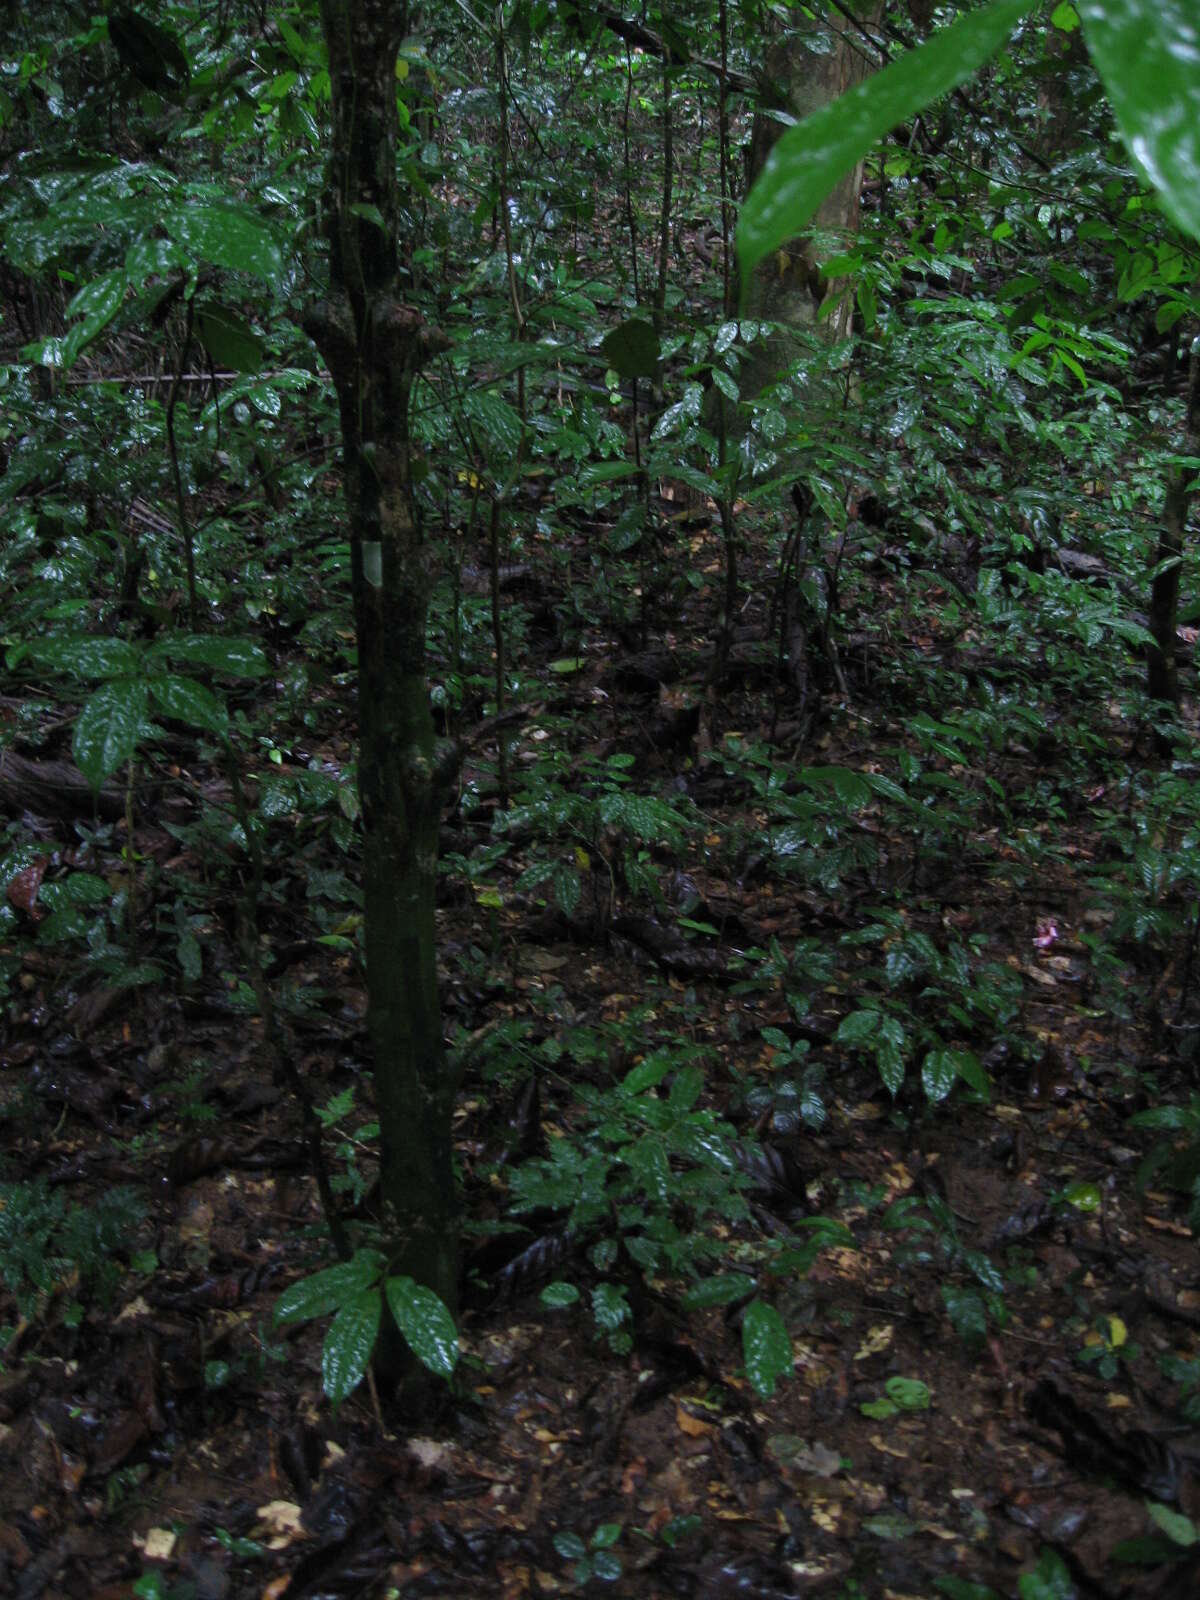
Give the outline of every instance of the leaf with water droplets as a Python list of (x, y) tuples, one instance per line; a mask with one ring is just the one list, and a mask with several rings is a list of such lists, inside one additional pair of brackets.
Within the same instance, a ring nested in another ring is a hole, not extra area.
[(1164, 207), (1179, 226), (1200, 239), (1200, 16), (1194, 0), (1078, 0), (1089, 50), (1107, 89), (1122, 137), (1141, 174), (1162, 193)]
[(1001, 46), (1033, 0), (993, 0), (992, 5), (970, 12), (853, 89), (784, 133), (773, 149), (763, 171), (742, 208), (737, 238), (742, 284), (747, 286), (756, 263), (799, 233), (811, 221), (820, 203), (890, 130), (971, 77)]

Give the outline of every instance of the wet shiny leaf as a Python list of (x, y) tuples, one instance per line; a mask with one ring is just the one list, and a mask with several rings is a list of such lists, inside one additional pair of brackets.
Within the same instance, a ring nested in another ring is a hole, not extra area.
[(743, 1321), (743, 1352), (747, 1374), (758, 1394), (765, 1396), (773, 1395), (777, 1379), (791, 1373), (793, 1366), (793, 1351), (790, 1337), (779, 1313), (765, 1302), (757, 1300), (747, 1308)]
[(1162, 194), (1164, 207), (1180, 227), (1200, 238), (1200, 15), (1193, 0), (1078, 0), (1089, 50), (1107, 89), (1122, 137), (1139, 172)]
[(458, 1335), (453, 1317), (443, 1301), (431, 1290), (418, 1284), (409, 1276), (388, 1277), (385, 1285), (389, 1306), (399, 1328), (416, 1356), (430, 1371), (447, 1378), (453, 1373), (458, 1357)]
[(73, 755), (79, 769), (94, 789), (98, 789), (106, 778), (131, 758), (140, 738), (146, 712), (147, 692), (144, 680), (129, 678), (117, 678), (101, 686), (84, 705), (76, 721), (73, 738)]
[(358, 1291), (342, 1305), (325, 1338), (322, 1355), (322, 1379), (324, 1391), (335, 1407), (355, 1389), (364, 1375), (377, 1339), (382, 1311), (382, 1297), (377, 1287)]
[(995, 0), (993, 4), (967, 14), (829, 105), (810, 115), (780, 138), (742, 209), (737, 238), (743, 285), (763, 257), (795, 236), (811, 221), (822, 201), (886, 133), (928, 104), (968, 80), (1000, 47), (1033, 0)]

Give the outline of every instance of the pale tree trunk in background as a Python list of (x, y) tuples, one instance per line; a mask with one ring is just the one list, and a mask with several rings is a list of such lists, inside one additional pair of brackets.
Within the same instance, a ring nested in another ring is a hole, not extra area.
[[(827, 17), (805, 19), (797, 14), (795, 26), (768, 48), (765, 65), (768, 87), (754, 122), (747, 157), (747, 188), (752, 185), (786, 126), (765, 113), (774, 108), (801, 120), (859, 83), (879, 62), (862, 30), (870, 32), (881, 11), (881, 0), (870, 0), (860, 8), (859, 27), (832, 8)], [(849, 297), (833, 315), (818, 321), (827, 290), (819, 275), (820, 260), (808, 235), (791, 241), (760, 264), (749, 287), (746, 315), (798, 329), (820, 330), (831, 343), (849, 335), (853, 307)], [(813, 229), (846, 235), (856, 232), (863, 171), (861, 163), (825, 198), (814, 220)], [(741, 376), (742, 393), (748, 397), (772, 379), (801, 352), (782, 335), (768, 341)], [(842, 249), (821, 251), (825, 259)]]

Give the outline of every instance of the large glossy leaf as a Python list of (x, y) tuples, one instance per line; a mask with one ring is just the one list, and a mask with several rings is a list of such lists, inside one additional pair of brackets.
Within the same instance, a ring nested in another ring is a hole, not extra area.
[(609, 366), (625, 379), (641, 377), (651, 378), (655, 375), (661, 354), (659, 338), (650, 322), (640, 318), (633, 318), (612, 329), (601, 342), (600, 349)]
[(128, 282), (135, 287), (140, 287), (148, 278), (155, 277), (164, 278), (187, 261), (185, 255), (174, 241), (156, 235), (139, 238), (127, 250), (125, 262), (125, 271)]
[(671, 1072), (673, 1064), (669, 1055), (665, 1052), (653, 1054), (630, 1069), (623, 1078), (621, 1088), (624, 1094), (630, 1096), (637, 1095), (658, 1084)]
[(793, 1351), (790, 1337), (779, 1313), (771, 1306), (757, 1299), (747, 1307), (742, 1324), (743, 1352), (747, 1374), (758, 1394), (766, 1396), (773, 1394), (777, 1379), (790, 1374), (793, 1368)]
[(67, 307), (67, 316), (83, 318), (71, 331), (74, 336), (75, 353), (96, 336), (112, 319), (120, 308), (126, 291), (127, 281), (124, 271), (116, 270), (103, 274), (80, 289)]
[(382, 1295), (377, 1287), (360, 1290), (342, 1305), (325, 1338), (322, 1354), (322, 1380), (325, 1393), (335, 1407), (354, 1390), (364, 1375), (378, 1336), (382, 1310)]
[(136, 673), (142, 658), (136, 647), (123, 639), (82, 636), (59, 638), (50, 637), (35, 644), (27, 652), (36, 660), (45, 665), (80, 678), (105, 678)]
[(280, 1323), (301, 1322), (325, 1315), (336, 1310), (377, 1279), (383, 1270), (385, 1259), (380, 1252), (360, 1249), (349, 1262), (342, 1262), (311, 1275), (290, 1286), (281, 1296), (275, 1307), (274, 1320)]
[(202, 344), (216, 366), (228, 368), (240, 373), (256, 373), (261, 369), (265, 351), (260, 340), (243, 318), (225, 306), (207, 303), (196, 315), (196, 329)]
[(837, 1042), (863, 1047), (874, 1041), (878, 1033), (881, 1019), (879, 1011), (867, 1009), (861, 1009), (847, 1015), (839, 1025), (836, 1035)]
[(198, 727), (223, 736), (228, 727), (228, 713), (225, 705), (209, 688), (193, 679), (173, 675), (149, 680), (150, 693), (165, 714), (192, 727)]
[(523, 430), (520, 414), (499, 395), (489, 392), (474, 392), (465, 397), (464, 409), (471, 422), (477, 427), (506, 455), (514, 457), (519, 448)]
[(953, 1087), (958, 1075), (957, 1067), (954, 1057), (955, 1053), (947, 1049), (936, 1049), (928, 1052), (922, 1065), (922, 1083), (927, 1099), (936, 1103), (946, 1098)]
[(146, 684), (141, 678), (117, 678), (103, 684), (84, 705), (76, 721), (73, 738), (73, 755), (80, 770), (93, 788), (98, 789), (105, 779), (131, 758), (139, 740), (145, 719), (147, 700)]
[(163, 220), (170, 234), (198, 259), (232, 270), (243, 271), (274, 283), (282, 270), (282, 257), (274, 236), (265, 223), (247, 208), (231, 203), (207, 203), (178, 208)]
[(702, 1309), (730, 1304), (752, 1292), (755, 1287), (755, 1280), (745, 1275), (733, 1273), (710, 1277), (693, 1286), (685, 1295), (685, 1303), (689, 1309)]
[(166, 638), (152, 653), (198, 666), (204, 666), (228, 676), (243, 677), (262, 677), (269, 671), (270, 664), (262, 648), (251, 640), (235, 638), (220, 638), (198, 635), (177, 635)]
[(992, 4), (970, 12), (835, 101), (788, 130), (775, 145), (763, 171), (742, 208), (737, 239), (744, 294), (756, 264), (771, 251), (786, 243), (810, 222), (822, 200), (861, 161), (881, 137), (931, 102), (968, 80), (999, 48), (1034, 0), (993, 0)]
[(1121, 134), (1133, 159), (1147, 181), (1162, 192), (1164, 206), (1181, 228), (1200, 238), (1200, 11), (1195, 0), (1077, 0), (1090, 52), (1107, 89)]
[(458, 1357), (458, 1336), (453, 1317), (443, 1301), (432, 1290), (417, 1284), (411, 1277), (397, 1276), (387, 1279), (385, 1287), (389, 1306), (400, 1330), (416, 1356), (430, 1371), (447, 1378), (453, 1373)]
[(187, 83), (190, 76), (188, 61), (176, 34), (126, 7), (122, 6), (113, 9), (108, 19), (109, 38), (123, 64), (148, 88), (163, 93)]

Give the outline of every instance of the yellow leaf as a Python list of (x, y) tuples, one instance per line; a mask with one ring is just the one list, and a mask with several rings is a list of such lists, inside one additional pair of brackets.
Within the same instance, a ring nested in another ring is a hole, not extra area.
[(1119, 1348), (1125, 1344), (1127, 1339), (1127, 1329), (1122, 1319), (1114, 1315), (1109, 1317), (1109, 1346), (1114, 1349)]
[(885, 1454), (902, 1459), (907, 1459), (908, 1451), (888, 1443), (881, 1434), (872, 1435), (870, 1441), (874, 1448)]
[(870, 1329), (862, 1345), (853, 1358), (857, 1361), (866, 1359), (885, 1350), (891, 1345), (894, 1335), (894, 1327), (889, 1324), (879, 1324)]
[(715, 1430), (713, 1424), (705, 1420), (693, 1416), (681, 1407), (677, 1405), (676, 1412), (676, 1420), (678, 1428), (686, 1435), (694, 1438), (712, 1434)]

